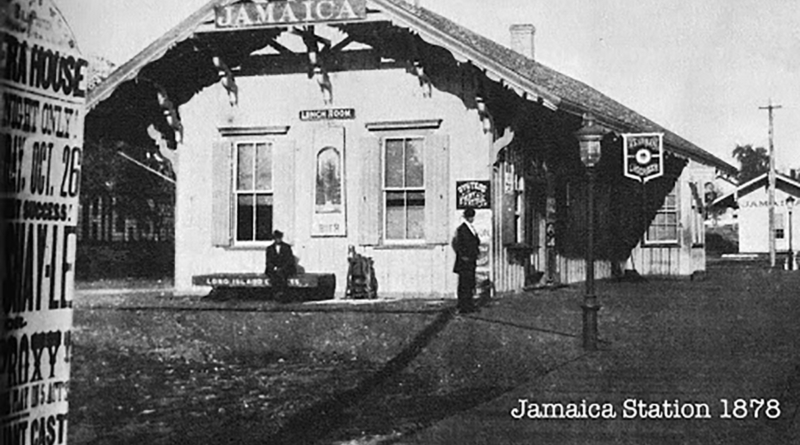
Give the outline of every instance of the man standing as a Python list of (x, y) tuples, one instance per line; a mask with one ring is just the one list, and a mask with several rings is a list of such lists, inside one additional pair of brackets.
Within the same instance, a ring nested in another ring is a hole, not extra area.
[(274, 243), (267, 247), (266, 256), (266, 265), (265, 274), (269, 277), (274, 293), (276, 299), (280, 300), (284, 298), (286, 291), (288, 278), (296, 274), (296, 268), (294, 256), (290, 245), (283, 242), (283, 233), (276, 229), (273, 233)]
[(456, 259), (453, 271), (458, 275), (458, 287), (457, 291), (458, 301), (458, 309), (459, 313), (468, 313), (474, 311), (473, 294), (476, 280), (475, 275), (477, 259), (479, 252), (480, 241), (476, 231), (473, 225), (475, 214), (475, 210), (471, 208), (467, 208), (463, 213), (464, 221), (457, 229), (452, 244), (456, 254)]

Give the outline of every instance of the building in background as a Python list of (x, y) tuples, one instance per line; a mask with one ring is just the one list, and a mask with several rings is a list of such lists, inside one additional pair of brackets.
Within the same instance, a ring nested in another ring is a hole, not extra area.
[[(456, 285), (450, 241), (463, 206), (478, 206), (477, 225), (484, 243), (479, 267), (499, 292), (513, 292), (523, 287), (583, 281), (586, 231), (586, 171), (580, 159), (576, 133), (588, 112), (606, 129), (597, 174), (596, 252), (598, 277), (609, 276), (627, 264), (648, 275), (689, 276), (705, 269), (703, 185), (720, 173), (734, 173), (734, 167), (586, 85), (535, 61), (533, 26), (513, 26), (515, 49), (506, 48), (426, 9), (398, 0), (348, 0), (256, 3), (220, 1), (207, 4), (119, 68), (90, 93), (87, 140), (122, 141), (133, 146), (148, 146), (156, 129), (176, 151), (175, 286), (179, 292), (204, 291), (192, 285), (192, 276), (218, 272), (260, 272), (273, 229), (284, 231), (304, 271), (336, 273), (339, 296), (345, 292), (348, 247), (373, 259), (381, 296), (453, 296)], [(623, 133), (662, 132), (664, 145), (663, 175), (645, 183), (623, 177)]]
[[(738, 215), (739, 253), (769, 253), (769, 224), (768, 215), (769, 211), (768, 180), (768, 175), (765, 173), (739, 186), (731, 192), (718, 198), (712, 203), (712, 207), (723, 208), (736, 208)], [(792, 238), (791, 251), (797, 252), (800, 245), (798, 238), (800, 227), (800, 215), (797, 214), (800, 209), (800, 180), (777, 172), (775, 187), (775, 250), (780, 254), (790, 251), (789, 238)], [(792, 203), (790, 198), (794, 198), (794, 207)]]
[(76, 275), (78, 279), (87, 280), (117, 278), (148, 278), (171, 279), (174, 269), (174, 216), (175, 186), (174, 175), (168, 163), (147, 156), (148, 151), (122, 143), (115, 146), (88, 141), (84, 147), (82, 187), (78, 216), (77, 233), (78, 241)]

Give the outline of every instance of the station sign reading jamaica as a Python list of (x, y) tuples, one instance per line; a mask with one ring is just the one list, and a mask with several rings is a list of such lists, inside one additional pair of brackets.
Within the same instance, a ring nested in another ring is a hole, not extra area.
[(290, 24), (351, 21), (366, 18), (366, 0), (308, 0), (266, 1), (262, 0), (257, 2), (238, 3), (222, 7), (215, 8), (215, 23), (217, 28), (240, 28), (282, 26)]
[(663, 137), (663, 133), (640, 133), (638, 134), (623, 134), (623, 172), (625, 176), (643, 183), (662, 176), (664, 172)]

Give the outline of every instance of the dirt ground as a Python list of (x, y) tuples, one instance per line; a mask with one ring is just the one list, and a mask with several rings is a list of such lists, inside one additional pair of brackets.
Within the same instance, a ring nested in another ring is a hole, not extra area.
[[(216, 302), (174, 297), (158, 286), (128, 295), (91, 288), (76, 300), (70, 410), (69, 441), (73, 444), (343, 444), (440, 443), (496, 443), (486, 438), (506, 433), (506, 443), (529, 443), (534, 436), (548, 443), (582, 443), (602, 432), (606, 443), (688, 443), (673, 440), (689, 432), (706, 439), (689, 443), (750, 443), (750, 437), (764, 437), (759, 443), (794, 443), (800, 432), (794, 421), (800, 411), (800, 349), (796, 346), (799, 272), (767, 270), (763, 267), (716, 263), (701, 281), (650, 279), (643, 282), (599, 282), (601, 351), (587, 355), (580, 346), (582, 285), (524, 293), (495, 300), (474, 316), (454, 316), (448, 302), (408, 301), (358, 305), (344, 304), (277, 305), (269, 302), (235, 301)], [(711, 403), (721, 398), (754, 397), (779, 399), (786, 413), (777, 422), (716, 420), (705, 422), (516, 422), (507, 414), (521, 396), (554, 401), (598, 398), (611, 401), (635, 395), (654, 399), (684, 397)], [(566, 427), (574, 436), (564, 437)]]
[(431, 308), (426, 304), (407, 303), (400, 307), (380, 306), (365, 311), (341, 308), (306, 310), (264, 305), (240, 306), (234, 301), (207, 306), (194, 301), (167, 307), (146, 307), (147, 298), (139, 295), (132, 308), (122, 297), (105, 297), (113, 304), (76, 308), (74, 359), (72, 366), (69, 439), (71, 444), (132, 444), (233, 443), (242, 444), (383, 443), (426, 427), (442, 419), (495, 398), (533, 376), (544, 374), (577, 354), (574, 337), (516, 329), (453, 316), (449, 303)]

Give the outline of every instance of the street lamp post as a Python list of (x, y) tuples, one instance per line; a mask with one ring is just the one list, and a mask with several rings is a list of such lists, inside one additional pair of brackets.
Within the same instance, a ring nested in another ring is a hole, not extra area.
[(795, 262), (793, 250), (793, 240), (792, 236), (793, 232), (793, 220), (792, 216), (793, 206), (795, 202), (795, 198), (792, 196), (790, 196), (785, 200), (788, 211), (788, 254), (789, 270), (795, 270)]
[(583, 348), (590, 351), (597, 350), (598, 334), (597, 312), (601, 309), (595, 294), (594, 271), (594, 202), (595, 166), (599, 163), (601, 155), (601, 142), (605, 129), (595, 123), (593, 116), (586, 114), (584, 118), (583, 126), (574, 134), (579, 142), (581, 160), (587, 169), (588, 175), (587, 198), (587, 242), (586, 265), (586, 286), (584, 300), (582, 305), (583, 313)]

